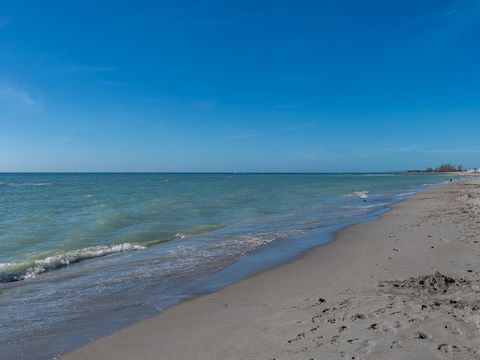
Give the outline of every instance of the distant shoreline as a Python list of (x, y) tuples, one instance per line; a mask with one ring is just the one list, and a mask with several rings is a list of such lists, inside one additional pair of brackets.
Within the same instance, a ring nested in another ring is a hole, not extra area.
[[(170, 175), (168, 174), (176, 175), (189, 174), (193, 175), (212, 174), (219, 175), (223, 174), (234, 175), (250, 175), (254, 174), (267, 175), (271, 174), (274, 175), (310, 175), (344, 175), (383, 174), (397, 174), (422, 173), (447, 174), (450, 172), (431, 171), (423, 170), (404, 170), (400, 171), (389, 171), (377, 172), (373, 171), (359, 172), (297, 172), (267, 171), (263, 172), (259, 171), (246, 172), (230, 171), (219, 172), (211, 171), (190, 172), (186, 171), (185, 172), (153, 171), (0, 171), (0, 175), (8, 175), (23, 174), (40, 175), (44, 174), (48, 175), (63, 174), (123, 174), (127, 175), (130, 174), (143, 174), (141, 175), (149, 174)], [(454, 172), (451, 174), (456, 174), (467, 173), (464, 171), (462, 172)]]

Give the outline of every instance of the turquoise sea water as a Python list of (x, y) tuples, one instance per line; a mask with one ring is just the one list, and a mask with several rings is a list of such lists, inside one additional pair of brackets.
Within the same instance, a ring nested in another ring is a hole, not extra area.
[(82, 343), (139, 319), (154, 315), (166, 307), (198, 293), (213, 290), (238, 279), (299, 255), (303, 251), (327, 241), (335, 230), (343, 226), (370, 218), (383, 212), (392, 204), (421, 189), (449, 179), (441, 175), (407, 174), (7, 174), (0, 174), (0, 352), (5, 358), (47, 359)]

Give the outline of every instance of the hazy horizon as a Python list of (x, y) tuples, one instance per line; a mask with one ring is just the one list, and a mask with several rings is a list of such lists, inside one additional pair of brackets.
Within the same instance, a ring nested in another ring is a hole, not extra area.
[(327, 175), (344, 174), (400, 174), (409, 171), (424, 170), (426, 169), (415, 169), (411, 169), (384, 171), (337, 171), (333, 172), (323, 171), (47, 171), (0, 171), (0, 174), (7, 174), (11, 173), (24, 174), (79, 174), (201, 174), (257, 174), (323, 174)]

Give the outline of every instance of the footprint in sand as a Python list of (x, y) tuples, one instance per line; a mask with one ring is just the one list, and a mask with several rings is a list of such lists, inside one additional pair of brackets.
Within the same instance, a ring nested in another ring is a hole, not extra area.
[(402, 330), (408, 328), (408, 326), (405, 322), (397, 320), (389, 320), (379, 323), (375, 323), (371, 324), (368, 328), (369, 330), (378, 331), (385, 334), (392, 334), (396, 333), (400, 330)]
[(302, 333), (298, 334), (295, 338), (288, 340), (289, 345), (290, 344), (297, 341), (304, 339), (306, 338), (305, 333)]
[(371, 340), (365, 340), (362, 344), (362, 346), (357, 349), (357, 351), (363, 354), (368, 355), (370, 354), (377, 344), (375, 341)]
[(443, 327), (445, 327), (445, 329), (449, 330), (449, 332), (455, 335), (462, 335), (463, 333), (460, 329), (455, 326), (451, 324), (447, 324)]
[(400, 341), (396, 340), (394, 340), (390, 346), (390, 349), (395, 350), (401, 349), (402, 347)]
[(448, 354), (460, 354), (462, 351), (463, 350), (459, 347), (455, 345), (449, 344), (439, 344), (437, 348), (438, 351)]
[(423, 340), (427, 340), (433, 338), (430, 335), (424, 332), (420, 331), (416, 331), (414, 334), (414, 339)]

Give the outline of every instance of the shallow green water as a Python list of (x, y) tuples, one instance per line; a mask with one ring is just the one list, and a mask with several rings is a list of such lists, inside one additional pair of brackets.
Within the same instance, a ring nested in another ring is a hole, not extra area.
[[(91, 336), (100, 336), (128, 323), (153, 314), (163, 308), (197, 293), (215, 289), (249, 274), (293, 257), (327, 239), (330, 234), (341, 226), (366, 219), (416, 191), (449, 179), (441, 175), (407, 174), (0, 174), (0, 331), (0, 351), (8, 359), (23, 350), (26, 359), (38, 356), (30, 350), (41, 348), (43, 358), (66, 350), (87, 340)], [(303, 235), (320, 230), (321, 236), (309, 238)], [(254, 261), (247, 261), (254, 254)]]

